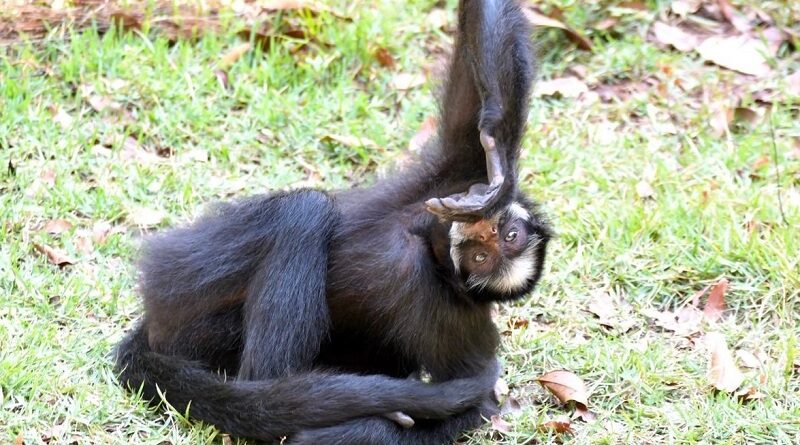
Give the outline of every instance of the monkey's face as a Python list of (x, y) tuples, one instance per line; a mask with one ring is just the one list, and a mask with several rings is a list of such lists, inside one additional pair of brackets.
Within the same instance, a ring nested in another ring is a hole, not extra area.
[(455, 269), (464, 281), (471, 294), (480, 300), (507, 300), (519, 298), (532, 289), (540, 277), (544, 260), (546, 245), (550, 236), (549, 228), (532, 209), (530, 205), (520, 202), (513, 202), (508, 208), (489, 219), (484, 219), (474, 223), (453, 223), (450, 230), (450, 255)]

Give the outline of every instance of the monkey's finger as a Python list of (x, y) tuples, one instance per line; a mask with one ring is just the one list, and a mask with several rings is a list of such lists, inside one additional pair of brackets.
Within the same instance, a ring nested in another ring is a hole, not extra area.
[(383, 418), (384, 417), (396, 423), (400, 426), (407, 429), (412, 427), (415, 425), (415, 421), (411, 417), (401, 411), (397, 411), (383, 414)]

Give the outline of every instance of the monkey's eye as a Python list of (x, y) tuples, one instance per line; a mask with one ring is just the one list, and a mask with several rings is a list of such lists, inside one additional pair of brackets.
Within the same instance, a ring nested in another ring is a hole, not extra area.
[(477, 254), (476, 254), (473, 259), (476, 263), (482, 263), (486, 260), (488, 256), (486, 253), (482, 252)]
[(505, 240), (506, 242), (510, 242), (514, 241), (517, 237), (518, 236), (518, 232), (516, 230), (512, 230), (506, 235)]

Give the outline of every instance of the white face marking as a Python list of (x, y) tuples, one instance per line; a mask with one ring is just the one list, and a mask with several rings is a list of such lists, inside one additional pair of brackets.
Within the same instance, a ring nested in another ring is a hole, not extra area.
[(450, 256), (456, 271), (460, 271), (461, 257), (460, 252), (457, 246), (464, 240), (463, 231), (463, 223), (457, 222), (453, 222), (449, 231), (450, 245)]
[(521, 219), (528, 221), (530, 220), (530, 215), (519, 203), (513, 202), (509, 207), (508, 211), (514, 218)]
[(509, 265), (491, 277), (485, 285), (491, 289), (500, 292), (509, 293), (522, 289), (531, 277), (536, 269), (537, 263), (535, 256), (535, 251), (540, 241), (537, 235), (532, 235), (529, 239), (529, 246), (516, 258), (510, 261)]

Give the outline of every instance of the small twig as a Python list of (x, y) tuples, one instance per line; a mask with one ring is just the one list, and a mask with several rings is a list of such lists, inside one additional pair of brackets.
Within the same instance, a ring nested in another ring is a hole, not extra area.
[(774, 159), (777, 191), (777, 196), (779, 211), (784, 225), (788, 224), (783, 207), (781, 191), (781, 180), (776, 141), (773, 119), (773, 113), (770, 113), (770, 118), (769, 120), (773, 155)]

